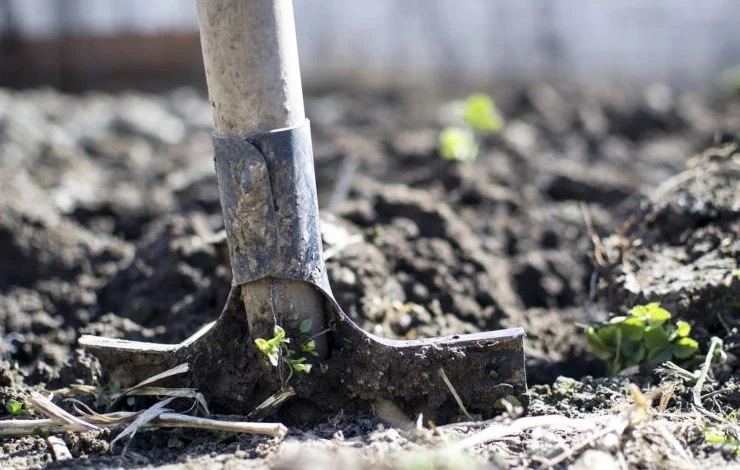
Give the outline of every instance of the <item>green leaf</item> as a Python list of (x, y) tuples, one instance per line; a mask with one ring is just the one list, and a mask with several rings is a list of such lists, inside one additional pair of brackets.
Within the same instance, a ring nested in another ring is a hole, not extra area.
[(279, 350), (277, 349), (273, 349), (275, 350), (270, 350), (267, 354), (267, 356), (272, 366), (276, 367), (278, 366), (279, 358)]
[(629, 311), (633, 316), (642, 317), (649, 323), (655, 325), (660, 325), (671, 318), (671, 313), (662, 308), (659, 303), (655, 302), (644, 305), (632, 307), (634, 308)]
[(5, 402), (5, 407), (7, 411), (11, 416), (16, 416), (22, 413), (23, 407), (23, 403), (14, 399), (10, 399)]
[(275, 325), (274, 330), (274, 335), (275, 335), (273, 339), (277, 339), (278, 341), (279, 342), (285, 338), (285, 332), (283, 328), (278, 325)]
[(620, 329), (615, 325), (608, 325), (601, 327), (597, 330), (597, 334), (602, 342), (611, 349), (615, 351), (619, 346), (621, 340), (622, 334)]
[(273, 366), (277, 366), (279, 358), (279, 347), (273, 343), (274, 338), (268, 341), (261, 338), (254, 339), (255, 344), (260, 351), (267, 356), (270, 362)]
[(664, 348), (660, 348), (649, 351), (647, 358), (649, 363), (654, 364), (660, 364), (664, 362), (669, 361), (673, 356), (672, 347), (666, 347)]
[(311, 364), (295, 363), (291, 364), (291, 365), (294, 371), (298, 373), (305, 373), (307, 374), (311, 372), (312, 366)]
[(303, 352), (310, 354), (314, 356), (318, 356), (319, 355), (317, 351), (316, 350), (316, 345), (314, 340), (312, 339), (308, 339), (302, 343), (300, 347)]
[(301, 333), (306, 334), (310, 332), (312, 327), (312, 320), (310, 319), (304, 319), (301, 323), (299, 327), (300, 334)]
[(438, 140), (440, 156), (444, 159), (450, 161), (469, 161), (475, 159), (478, 153), (478, 143), (471, 130), (454, 127), (446, 127), (439, 134)]
[(644, 334), (644, 342), (646, 347), (650, 350), (652, 350), (666, 347), (670, 343), (669, 336), (668, 332), (661, 326), (650, 326), (645, 329)]
[(270, 345), (266, 340), (261, 338), (258, 338), (254, 340), (255, 344), (260, 351), (264, 353), (266, 353), (266, 352)]
[(710, 443), (717, 444), (725, 444), (727, 440), (726, 436), (721, 430), (713, 429), (705, 429), (704, 432), (705, 440)]
[(503, 121), (497, 110), (493, 101), (488, 95), (480, 93), (472, 95), (464, 102), (462, 116), (463, 120), (477, 131), (481, 133), (490, 133), (500, 131), (503, 125)]
[(683, 359), (693, 356), (698, 350), (698, 342), (692, 338), (684, 337), (677, 340), (673, 345), (672, 351), (674, 355), (678, 358)]
[(681, 320), (680, 320), (676, 322), (676, 333), (678, 337), (687, 337), (689, 334), (691, 330), (691, 326), (688, 322)]
[(634, 317), (626, 317), (628, 318), (621, 317), (625, 319), (615, 325), (622, 331), (623, 338), (639, 341), (643, 337), (646, 327), (645, 322), (642, 318)]
[(593, 327), (589, 327), (586, 331), (587, 340), (594, 354), (598, 357), (603, 360), (607, 360), (613, 357), (614, 353), (613, 349), (609, 348), (602, 340), (600, 336), (597, 332)]
[(642, 342), (638, 340), (637, 341), (633, 340), (623, 339), (621, 346), (621, 354), (623, 358), (624, 367), (641, 364), (645, 356), (645, 348)]

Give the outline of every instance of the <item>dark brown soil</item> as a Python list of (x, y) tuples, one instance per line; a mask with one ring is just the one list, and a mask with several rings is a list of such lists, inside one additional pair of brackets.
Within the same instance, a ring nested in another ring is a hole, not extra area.
[[(732, 275), (740, 268), (740, 157), (725, 148), (702, 154), (686, 172), (688, 158), (713, 145), (731, 141), (740, 128), (740, 100), (678, 93), (656, 86), (641, 91), (612, 86), (587, 89), (541, 85), (492, 90), (507, 122), (502, 134), (487, 138), (476, 161), (466, 164), (445, 162), (436, 155), (436, 138), (445, 97), (406, 93), (368, 94), (316, 91), (306, 98), (311, 123), (326, 251), (334, 251), (327, 263), (334, 293), (347, 312), (365, 329), (388, 337), (413, 338), (523, 326), (527, 333), (528, 379), (533, 389), (531, 413), (606, 413), (614, 405), (605, 390), (621, 393), (622, 381), (586, 378), (605, 375), (602, 365), (588, 351), (582, 326), (645, 301), (660, 301), (676, 315), (691, 321), (704, 350), (711, 335), (722, 337), (731, 359), (717, 378), (720, 406), (737, 408), (737, 356), (740, 345), (740, 278)], [(0, 399), (25, 396), (31, 389), (61, 387), (76, 382), (105, 384), (103, 372), (88, 355), (76, 349), (76, 339), (84, 333), (140, 340), (179, 342), (219, 314), (228, 293), (230, 272), (212, 158), (209, 107), (195, 91), (181, 89), (159, 97), (136, 94), (67, 96), (51, 91), (0, 91), (0, 343)], [(177, 463), (195, 467), (255, 464), (300, 468), (300, 451), (362, 467), (382, 455), (378, 468), (393, 466), (387, 452), (423, 448), (418, 439), (383, 428), (379, 417), (339, 415), (290, 435), (300, 441), (329, 439), (337, 445), (286, 443), (276, 458), (277, 443), (262, 438), (232, 437), (222, 440), (207, 432), (158, 431), (134, 442), (125, 461), (109, 453), (110, 435), (63, 435), (77, 465), (114, 466)], [(39, 468), (52, 460), (43, 437), (4, 440), (0, 461), (15, 468)], [(483, 454), (491, 465), (535, 466), (521, 443), (508, 449), (521, 457), (503, 457), (490, 447)], [(713, 453), (705, 444), (702, 462), (729, 461), (733, 453)], [(595, 261), (592, 234), (604, 238), (601, 256)], [(657, 377), (634, 378), (643, 387), (656, 384)], [(590, 234), (583, 214), (591, 215), (595, 232)], [(357, 442), (363, 455), (346, 454)], [(638, 456), (628, 462), (652, 467)]]

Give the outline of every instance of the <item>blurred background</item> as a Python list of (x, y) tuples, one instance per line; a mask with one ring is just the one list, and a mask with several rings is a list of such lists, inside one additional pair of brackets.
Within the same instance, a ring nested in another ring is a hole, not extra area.
[[(714, 84), (720, 73), (740, 62), (740, 13), (734, 0), (606, 0), (376, 0), (365, 2), (338, 0), (298, 0), (294, 1), (301, 65), (305, 84), (310, 87), (338, 82), (375, 86), (434, 86), (451, 82), (476, 85), (498, 81), (543, 79), (576, 82), (608, 81), (641, 84), (660, 82), (686, 89), (702, 89)], [(0, 86), (29, 87), (48, 85), (65, 90), (138, 88), (153, 89), (184, 85), (204, 85), (194, 0), (0, 0)]]

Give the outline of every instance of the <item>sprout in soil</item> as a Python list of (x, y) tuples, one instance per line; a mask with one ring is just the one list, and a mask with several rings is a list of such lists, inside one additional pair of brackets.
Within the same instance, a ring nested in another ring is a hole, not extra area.
[[(257, 347), (262, 353), (266, 355), (269, 361), (273, 366), (277, 367), (280, 361), (288, 367), (289, 373), (286, 383), (291, 379), (294, 373), (310, 373), (312, 366), (311, 364), (306, 364), (307, 357), (297, 353), (289, 347), (290, 341), (286, 336), (284, 329), (276, 325), (274, 329), (274, 336), (267, 340), (260, 338), (255, 339), (255, 343)], [(313, 356), (318, 356), (316, 349), (315, 341), (311, 338), (306, 338), (299, 343), (299, 348), (302, 353)], [(311, 320), (307, 319), (302, 322), (299, 329), (301, 333), (305, 334), (309, 332), (311, 328)]]
[(480, 136), (500, 131), (503, 125), (503, 121), (492, 99), (486, 94), (478, 93), (470, 96), (462, 103), (456, 105), (455, 124), (446, 127), (441, 130), (438, 137), (438, 143), (439, 155), (444, 159), (450, 161), (471, 161), (477, 156), (479, 149), (479, 142)]
[(624, 368), (645, 363), (658, 364), (675, 359), (684, 359), (694, 356), (698, 350), (698, 342), (688, 336), (692, 328), (687, 322), (680, 320), (674, 323), (669, 322), (671, 314), (656, 302), (645, 305), (636, 306), (630, 310), (628, 316), (618, 316), (611, 319), (607, 324), (588, 328), (586, 332), (588, 342), (595, 355), (607, 363), (610, 374), (615, 375)]
[(24, 403), (18, 400), (12, 399), (8, 399), (5, 403), (5, 408), (9, 415), (14, 417), (26, 415), (29, 413)]

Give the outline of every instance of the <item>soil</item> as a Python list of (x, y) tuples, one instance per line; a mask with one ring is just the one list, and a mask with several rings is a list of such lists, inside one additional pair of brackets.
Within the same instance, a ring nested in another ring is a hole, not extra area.
[[(624, 389), (631, 382), (644, 391), (672, 389), (670, 431), (699, 467), (736, 464), (737, 450), (706, 441), (700, 416), (691, 412), (691, 384), (664, 372), (643, 369), (612, 379), (585, 343), (584, 326), (641, 303), (656, 301), (690, 323), (703, 355), (713, 335), (723, 340), (728, 361), (714, 369), (704, 392), (712, 397), (704, 406), (725, 416), (740, 406), (738, 386), (740, 330), (740, 157), (731, 146), (740, 128), (740, 98), (677, 92), (658, 85), (642, 90), (616, 86), (571, 87), (540, 84), (489, 89), (507, 121), (502, 133), (484, 138), (477, 160), (464, 164), (443, 161), (436, 153), (436, 141), (449, 101), (465, 94), (314, 90), (305, 97), (312, 128), (327, 266), (334, 294), (349, 315), (366, 330), (387, 337), (408, 339), (524, 326), (531, 415), (559, 414), (576, 418), (607, 416), (636, 402)], [(204, 97), (190, 88), (159, 95), (137, 93), (66, 95), (50, 90), (22, 91), (0, 90), (0, 329), (0, 399), (25, 398), (31, 390), (52, 390), (78, 383), (106, 385), (108, 380), (95, 359), (75, 346), (80, 334), (172, 343), (182, 340), (219, 315), (227, 296), (231, 277), (212, 157), (210, 110)], [(448, 451), (449, 440), (480, 429), (481, 425), (404, 430), (388, 412), (340, 414), (293, 426), (285, 442), (253, 436), (224, 436), (204, 431), (158, 430), (136, 438), (123, 456), (109, 445), (116, 432), (63, 434), (74, 460), (55, 463), (44, 436), (3, 439), (0, 460), (5, 468), (75, 467), (242, 468), (427, 468), (432, 459), (443, 468), (534, 467), (579, 443), (582, 434), (538, 428), (464, 452)], [(654, 427), (634, 423), (615, 445), (597, 443), (573, 453), (561, 466), (676, 468), (675, 450)], [(510, 420), (517, 411), (508, 411), (498, 421)], [(212, 402), (215, 412), (230, 412)]]

